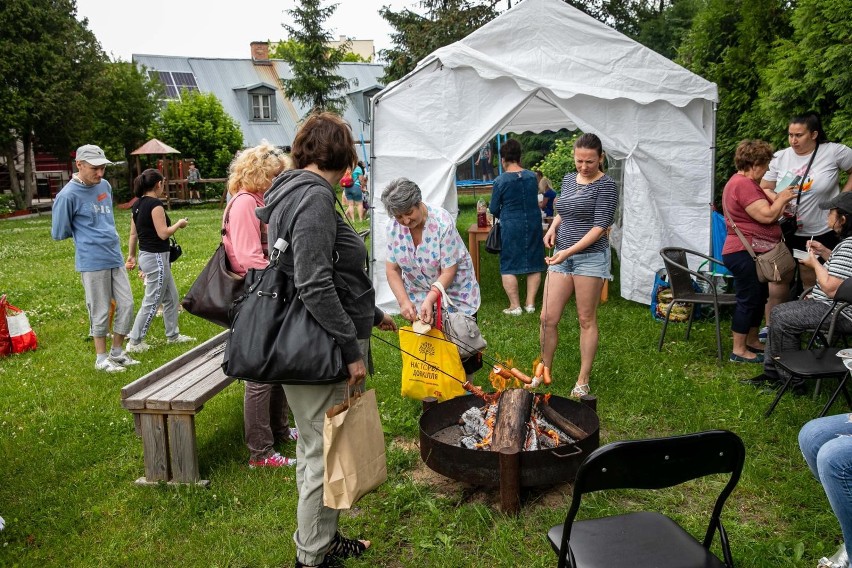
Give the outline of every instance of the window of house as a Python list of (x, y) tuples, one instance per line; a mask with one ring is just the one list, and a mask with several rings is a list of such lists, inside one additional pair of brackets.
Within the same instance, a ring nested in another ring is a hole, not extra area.
[(252, 108), (252, 120), (272, 120), (272, 95), (264, 94), (251, 94)]

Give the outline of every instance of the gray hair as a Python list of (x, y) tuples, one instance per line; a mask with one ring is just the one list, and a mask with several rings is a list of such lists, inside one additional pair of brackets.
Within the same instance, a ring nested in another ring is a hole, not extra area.
[(405, 213), (422, 202), (422, 196), (420, 188), (412, 181), (406, 178), (398, 178), (391, 181), (386, 187), (382, 193), (381, 200), (388, 214), (392, 216)]

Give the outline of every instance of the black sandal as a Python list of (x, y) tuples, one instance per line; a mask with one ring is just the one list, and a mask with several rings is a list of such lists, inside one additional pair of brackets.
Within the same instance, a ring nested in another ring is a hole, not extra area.
[[(341, 565), (343, 560), (360, 556), (367, 550), (367, 546), (363, 544), (360, 540), (345, 538), (337, 531), (323, 560), (316, 568), (333, 568)], [(302, 568), (306, 566), (297, 560), (295, 566), (297, 568)]]
[(359, 540), (345, 538), (338, 531), (334, 537), (325, 558), (326, 561), (333, 560), (341, 560), (361, 556), (367, 550), (367, 546)]

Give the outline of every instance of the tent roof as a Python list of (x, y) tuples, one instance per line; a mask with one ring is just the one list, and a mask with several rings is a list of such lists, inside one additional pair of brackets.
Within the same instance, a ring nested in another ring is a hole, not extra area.
[(628, 98), (644, 105), (661, 99), (681, 108), (696, 98), (718, 101), (717, 86), (560, 0), (525, 0), (461, 40), (437, 50), (420, 62), (419, 67), (438, 61), (449, 68), (472, 67), (485, 80), (510, 76), (524, 91), (547, 88), (563, 99), (578, 95), (587, 95), (604, 99)]
[(181, 152), (162, 142), (155, 138), (153, 138), (132, 152), (131, 155), (153, 155), (176, 154), (180, 154)]

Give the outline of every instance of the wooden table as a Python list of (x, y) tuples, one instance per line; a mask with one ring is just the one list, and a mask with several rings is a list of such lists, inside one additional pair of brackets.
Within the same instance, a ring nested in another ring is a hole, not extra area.
[(480, 266), (479, 245), (486, 240), (491, 228), (491, 226), (481, 228), (475, 223), (468, 228), (468, 246), (471, 257), (476, 278), (479, 281)]

